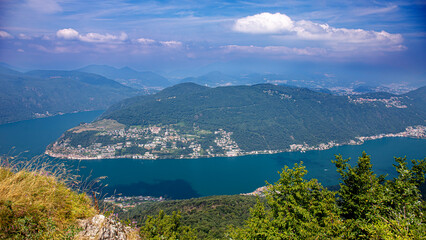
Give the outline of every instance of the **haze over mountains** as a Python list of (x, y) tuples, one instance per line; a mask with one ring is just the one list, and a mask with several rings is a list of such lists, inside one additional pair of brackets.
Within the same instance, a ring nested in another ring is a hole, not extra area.
[(383, 91), (398, 93), (408, 90), (403, 87), (387, 88), (383, 86), (371, 85), (339, 85), (338, 80), (305, 80), (289, 79), (286, 74), (264, 73), (257, 73), (237, 75), (230, 75), (218, 71), (214, 71), (195, 77), (189, 77), (179, 80), (170, 81), (166, 78), (156, 73), (148, 71), (138, 71), (128, 67), (118, 68), (105, 65), (90, 65), (73, 71), (47, 70), (35, 70), (24, 73), (16, 70), (20, 68), (3, 63), (0, 66), (0, 77), (3, 85), (1, 100), (0, 123), (10, 122), (70, 112), (92, 110), (105, 109), (119, 100), (139, 94), (152, 93), (172, 85), (177, 81), (181, 83), (190, 82), (209, 87), (244, 85), (250, 85), (264, 83), (304, 87), (320, 92), (340, 94), (356, 94)]
[(105, 65), (90, 65), (76, 70), (83, 72), (98, 74), (114, 80), (124, 85), (134, 88), (138, 89), (153, 88), (161, 89), (165, 87), (172, 85), (167, 79), (160, 75), (153, 72), (149, 71), (140, 72), (128, 67), (118, 68), (113, 67)]

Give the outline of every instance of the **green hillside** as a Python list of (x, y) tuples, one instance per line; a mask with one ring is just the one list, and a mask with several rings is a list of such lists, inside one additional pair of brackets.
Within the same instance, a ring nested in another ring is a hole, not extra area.
[(195, 230), (199, 239), (224, 239), (226, 232), (230, 225), (237, 227), (242, 227), (245, 220), (249, 218), (250, 214), (250, 208), (256, 204), (256, 197), (250, 196), (230, 195), (232, 196), (215, 196), (182, 200), (167, 201), (161, 202), (145, 203), (127, 211), (129, 212), (120, 212), (118, 216), (122, 219), (131, 219), (141, 223), (145, 222), (148, 216), (152, 215), (156, 215), (162, 210), (167, 214), (172, 214), (173, 211), (180, 211), (182, 216), (181, 223), (188, 226)]
[[(100, 119), (112, 119), (129, 126), (134, 125), (183, 124), (187, 126), (196, 126), (202, 129), (212, 131), (223, 129), (231, 133), (240, 148), (246, 151), (286, 149), (290, 144), (317, 144), (331, 141), (344, 142), (359, 136), (369, 136), (384, 133), (394, 133), (404, 131), (407, 126), (425, 124), (426, 115), (424, 110), (426, 106), (421, 102), (425, 95), (421, 92), (412, 92), (405, 95), (377, 94), (350, 96), (336, 96), (324, 93), (315, 92), (308, 89), (264, 84), (249, 86), (240, 86), (209, 88), (190, 83), (184, 83), (166, 89), (154, 95), (137, 97), (128, 99), (113, 106), (102, 115)], [(376, 99), (369, 102), (363, 98)], [(392, 104), (385, 103), (391, 98)]]
[(0, 124), (34, 118), (55, 115), (61, 113), (67, 113), (79, 111), (85, 111), (105, 109), (111, 105), (127, 97), (136, 96), (137, 90), (122, 85), (117, 82), (95, 74), (84, 73), (73, 71), (32, 71), (24, 74), (12, 70), (4, 69), (0, 69), (0, 82), (1, 86), (0, 93)]

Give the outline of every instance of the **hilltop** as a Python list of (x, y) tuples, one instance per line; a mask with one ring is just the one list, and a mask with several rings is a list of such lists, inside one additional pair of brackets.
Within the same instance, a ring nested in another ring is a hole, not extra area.
[(49, 147), (47, 153), (53, 156), (67, 158), (116, 158), (125, 157), (148, 158), (188, 158), (222, 156), (235, 156), (245, 154), (270, 153), (282, 151), (303, 151), (317, 149), (325, 149), (342, 144), (361, 144), (364, 140), (392, 136), (409, 136), (420, 137), (424, 136), (426, 114), (424, 102), (424, 90), (420, 89), (403, 95), (395, 95), (387, 93), (371, 93), (363, 95), (339, 96), (312, 91), (308, 89), (267, 84), (210, 88), (191, 83), (182, 83), (166, 89), (156, 94), (147, 96), (139, 96), (125, 100), (112, 106), (94, 123), (82, 125), (68, 131), (56, 142)]

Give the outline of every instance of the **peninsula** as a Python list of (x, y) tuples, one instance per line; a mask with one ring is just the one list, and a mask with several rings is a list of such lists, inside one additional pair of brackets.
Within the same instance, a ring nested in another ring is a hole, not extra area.
[(292, 151), (324, 150), (336, 146), (350, 144), (362, 144), (364, 141), (386, 137), (405, 137), (426, 138), (424, 102), (425, 89), (419, 89), (404, 95), (378, 94), (347, 96), (336, 96), (329, 94), (315, 92), (307, 89), (265, 84), (246, 86), (210, 88), (186, 82), (164, 90), (154, 95), (134, 97), (123, 101), (111, 107), (95, 122), (82, 124), (65, 132), (58, 140), (48, 146), (45, 153), (53, 157), (69, 159), (96, 159), (119, 158), (153, 159), (176, 158), (230, 157), (253, 154), (265, 154)]

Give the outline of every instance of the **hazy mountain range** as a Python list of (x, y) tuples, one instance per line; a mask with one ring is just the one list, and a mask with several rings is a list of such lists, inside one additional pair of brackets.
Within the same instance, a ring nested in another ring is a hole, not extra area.
[(83, 72), (98, 74), (114, 80), (124, 85), (134, 88), (138, 89), (153, 88), (161, 89), (165, 87), (172, 85), (166, 78), (160, 75), (153, 72), (149, 71), (140, 72), (128, 67), (118, 68), (113, 67), (105, 65), (90, 65), (76, 70)]
[[(152, 93), (172, 85), (171, 81), (160, 75), (149, 71), (138, 71), (128, 67), (118, 68), (105, 65), (90, 65), (73, 71), (47, 70), (37, 70), (25, 72), (18, 71), (20, 68), (0, 63), (0, 80), (2, 84), (0, 99), (0, 124), (10, 122), (70, 112), (100, 109), (105, 109), (119, 100), (138, 94)], [(333, 88), (335, 82), (329, 80), (325, 81), (317, 80), (295, 80), (287, 79), (286, 75), (269, 73), (265, 74), (256, 73), (241, 75), (230, 75), (217, 71), (213, 71), (196, 77), (189, 77), (179, 80), (174, 79), (173, 82), (192, 82), (204, 86), (214, 87), (221, 86), (249, 85), (263, 83), (293, 86), (309, 88), (319, 92), (345, 94), (369, 93), (378, 91), (401, 92), (407, 89), (392, 89), (381, 86), (356, 85), (352, 87)]]

